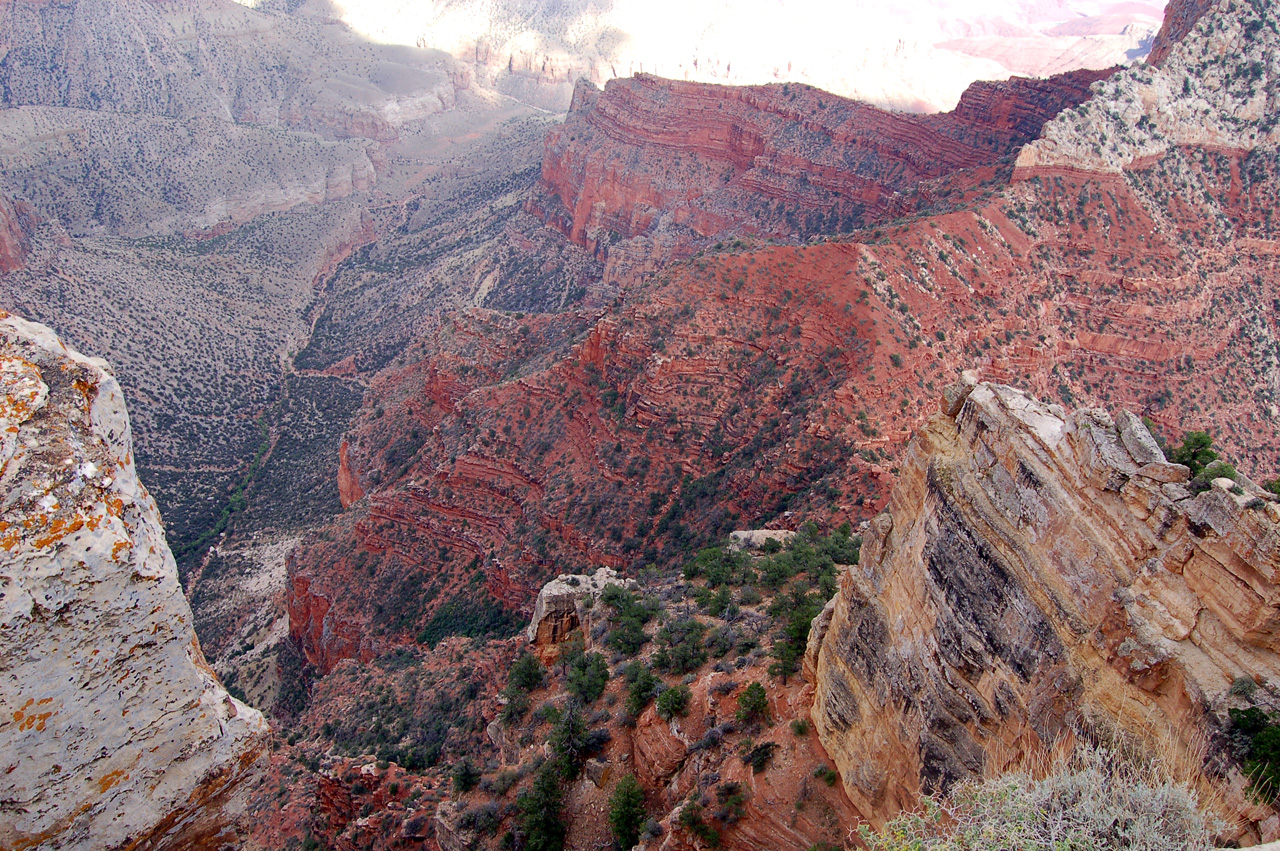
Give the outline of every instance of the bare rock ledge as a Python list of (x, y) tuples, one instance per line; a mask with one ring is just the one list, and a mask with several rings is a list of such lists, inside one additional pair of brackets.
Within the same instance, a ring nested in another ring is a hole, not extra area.
[(1156, 754), (1194, 766), (1241, 828), (1240, 841), (1275, 840), (1280, 826), (1273, 810), (1248, 799), (1239, 772), (1216, 746), (1237, 678), (1280, 683), (1280, 507), (1250, 481), (1226, 482), (1193, 497), (1181, 485), (1187, 470), (1167, 463), (1139, 418), (1092, 409), (1069, 413), (1005, 385), (963, 383), (948, 394), (944, 407), (912, 442), (885, 513), (869, 522), (860, 565), (843, 570), (838, 593), (814, 623), (805, 668), (816, 694), (811, 717), (855, 807), (876, 825), (963, 779), (1010, 768), (1084, 727), (1128, 735)]

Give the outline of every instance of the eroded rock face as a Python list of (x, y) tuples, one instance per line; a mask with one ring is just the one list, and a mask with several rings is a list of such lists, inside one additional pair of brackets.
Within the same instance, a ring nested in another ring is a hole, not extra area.
[(815, 683), (814, 723), (855, 805), (872, 821), (881, 821), (929, 793), (1042, 750), (1079, 721), (1133, 733), (1160, 754), (1198, 761), (1197, 741), (1216, 726), (1211, 709), (1223, 707), (1232, 681), (1241, 676), (1280, 677), (1276, 572), (1280, 565), (1280, 506), (1243, 480), (1240, 494), (1217, 485), (1196, 497), (1171, 481), (1186, 469), (1166, 462), (1139, 418), (1095, 409), (1067, 413), (1008, 386), (982, 383), (971, 389), (955, 417), (937, 414), (913, 443), (886, 512), (870, 523), (859, 566), (845, 571), (837, 598), (816, 621), (805, 670)]
[(1110, 71), (1078, 71), (1044, 80), (1020, 79), (971, 85), (954, 111), (931, 116), (890, 112), (801, 85), (730, 87), (668, 80), (648, 75), (610, 81), (602, 93), (585, 80), (579, 83), (566, 124), (548, 134), (540, 189), (530, 209), (577, 244), (599, 250), (622, 238), (674, 229), (706, 237), (729, 231), (784, 235), (799, 231), (845, 232), (901, 211), (899, 194), (927, 181), (990, 165), (1036, 136), (1047, 119), (1089, 97), (1089, 85)]
[(633, 589), (637, 586), (634, 580), (623, 580), (614, 569), (601, 568), (591, 575), (562, 575), (544, 585), (538, 594), (530, 624), (526, 630), (526, 637), (541, 651), (547, 651), (565, 640), (576, 629), (583, 628), (584, 634), (590, 635), (590, 612), (606, 588), (612, 585)]
[(1271, 4), (1220, 3), (1215, 11), (1209, 3), (1183, 9), (1182, 17), (1186, 36), (1162, 49), (1159, 66), (1136, 66), (1098, 85), (1094, 98), (1074, 109), (1069, 109), (1044, 126), (1042, 137), (1019, 152), (1017, 163), (1019, 170), (1057, 168), (1116, 173), (1154, 161), (1177, 147), (1194, 146), (1244, 152), (1275, 145), (1280, 139), (1275, 116), (1280, 84), (1271, 68), (1280, 39), (1280, 16)]
[(22, 268), (31, 247), (31, 237), (37, 223), (35, 214), (30, 205), (10, 198), (0, 188), (0, 273), (8, 273)]
[(0, 795), (0, 846), (8, 849), (213, 848), (232, 845), (239, 798), (265, 752), (268, 728), (261, 714), (228, 696), (207, 664), (191, 626), (192, 613), (182, 593), (154, 501), (136, 478), (129, 423), (121, 390), (106, 363), (66, 349), (49, 328), (0, 313), (0, 489), (6, 495), (0, 520)]

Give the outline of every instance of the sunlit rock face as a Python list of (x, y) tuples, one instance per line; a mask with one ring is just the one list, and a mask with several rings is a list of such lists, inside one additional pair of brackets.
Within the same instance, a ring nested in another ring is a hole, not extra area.
[(191, 626), (192, 618), (153, 500), (136, 477), (128, 416), (121, 391), (107, 363), (67, 349), (47, 327), (0, 312), (0, 635), (0, 846), (8, 849), (211, 848), (235, 846), (239, 801), (266, 751), (268, 728), (261, 714), (230, 697), (207, 664)]

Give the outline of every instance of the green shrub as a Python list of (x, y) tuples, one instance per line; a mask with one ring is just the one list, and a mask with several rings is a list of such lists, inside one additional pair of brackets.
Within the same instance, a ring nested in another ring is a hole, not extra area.
[(451, 773), (452, 786), (455, 793), (464, 793), (473, 789), (479, 782), (481, 778), (481, 773), (472, 763), (469, 758), (463, 757), (454, 767)]
[(703, 816), (704, 812), (702, 806), (695, 802), (690, 802), (684, 806), (677, 820), (678, 826), (688, 831), (699, 839), (710, 848), (718, 848), (721, 843), (721, 837), (719, 831), (714, 827), (706, 822)]
[(544, 667), (534, 655), (526, 651), (517, 658), (511, 667), (508, 682), (509, 687), (525, 691), (533, 691), (540, 687), (543, 682), (545, 671)]
[(723, 547), (715, 546), (702, 549), (694, 559), (686, 564), (683, 569), (683, 574), (686, 579), (705, 577), (708, 587), (715, 588), (727, 584), (739, 584), (741, 580), (741, 572), (745, 558), (742, 554), (729, 551)]
[(627, 774), (618, 781), (610, 798), (609, 822), (617, 845), (623, 851), (628, 851), (639, 842), (641, 831), (648, 817), (644, 802), (644, 791), (633, 774)]
[(1175, 463), (1182, 464), (1189, 468), (1193, 477), (1197, 476), (1207, 465), (1219, 457), (1217, 452), (1212, 449), (1213, 437), (1205, 431), (1192, 431), (1185, 434), (1181, 445), (1172, 449), (1169, 455), (1169, 460)]
[(1244, 738), (1246, 746), (1243, 762), (1244, 773), (1250, 777), (1252, 789), (1268, 801), (1274, 800), (1280, 792), (1280, 727), (1262, 710), (1256, 707), (1245, 709), (1229, 709), (1232, 730)]
[(519, 814), (517, 820), (521, 831), (524, 835), (524, 848), (528, 851), (562, 851), (566, 834), (565, 822), (562, 816), (563, 800), (560, 784), (560, 771), (553, 761), (547, 761), (537, 773), (530, 789), (518, 795), (517, 804)]
[(668, 720), (677, 715), (683, 716), (686, 712), (691, 699), (691, 691), (686, 685), (677, 685), (663, 691), (658, 695), (655, 705), (656, 711), (664, 720)]
[(775, 742), (764, 742), (749, 749), (742, 757), (743, 763), (750, 766), (753, 772), (757, 774), (765, 770), (777, 746)]
[(1214, 479), (1223, 478), (1235, 481), (1238, 477), (1238, 473), (1232, 465), (1220, 460), (1211, 462), (1202, 468), (1198, 474), (1193, 477), (1188, 485), (1189, 490), (1194, 494), (1199, 494), (1209, 489)]
[(633, 718), (639, 716), (654, 697), (661, 682), (648, 666), (642, 662), (636, 662), (627, 667), (626, 674), (626, 680), (628, 684), (628, 691), (625, 706), (626, 710)]
[(584, 704), (591, 704), (602, 695), (610, 678), (608, 666), (602, 655), (597, 653), (589, 653), (579, 657), (569, 666), (566, 676), (566, 685), (569, 692), (574, 695)]
[(607, 646), (627, 656), (634, 656), (648, 640), (643, 628), (658, 612), (658, 602), (651, 598), (641, 599), (617, 585), (612, 585), (605, 588), (600, 600), (613, 609), (615, 614), (611, 619), (613, 627), (605, 640)]
[(528, 693), (522, 690), (513, 690), (509, 687), (502, 692), (507, 701), (502, 710), (500, 716), (503, 723), (512, 724), (518, 722), (525, 716), (530, 706), (530, 699)]
[(821, 611), (821, 605), (815, 597), (798, 587), (793, 587), (791, 593), (784, 597), (780, 596), (775, 603), (780, 613), (785, 613), (786, 621), (776, 638), (770, 653), (776, 660), (768, 669), (771, 676), (780, 676), (785, 684), (787, 677), (797, 672), (807, 647), (808, 637), (813, 618)]
[(562, 713), (561, 717), (553, 729), (549, 740), (561, 774), (568, 781), (576, 778), (591, 749), (592, 742), (589, 728), (580, 708), (575, 702), (570, 701)]
[(522, 619), (485, 594), (477, 595), (459, 595), (449, 600), (440, 607), (416, 636), (417, 643), (433, 647), (445, 637), (456, 635), (471, 637), (492, 637), (504, 638), (516, 633), (523, 623)]
[(721, 617), (733, 606), (732, 595), (728, 586), (722, 586), (713, 592), (710, 588), (699, 588), (695, 593), (694, 597), (699, 606), (708, 614), (714, 617)]
[(652, 656), (653, 665), (661, 670), (679, 674), (686, 674), (695, 671), (706, 662), (707, 656), (702, 640), (707, 626), (695, 618), (686, 618), (664, 625), (657, 634), (658, 641), (661, 646)]
[(747, 800), (747, 794), (740, 783), (731, 781), (720, 784), (716, 790), (716, 798), (718, 805), (715, 815), (715, 819), (725, 825), (732, 825), (746, 815), (745, 805)]
[(813, 776), (821, 780), (828, 786), (834, 786), (839, 778), (838, 772), (833, 768), (824, 764), (816, 768), (813, 773)]
[(751, 682), (737, 698), (738, 707), (736, 715), (738, 721), (743, 722), (768, 721), (769, 716), (769, 704), (767, 695), (763, 686), (757, 682)]

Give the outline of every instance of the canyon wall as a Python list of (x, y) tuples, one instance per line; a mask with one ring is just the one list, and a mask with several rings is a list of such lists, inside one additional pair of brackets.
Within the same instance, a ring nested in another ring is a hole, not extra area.
[[(1015, 78), (1001, 83), (974, 83), (953, 112), (927, 116), (890, 112), (801, 85), (731, 87), (666, 80), (644, 74), (608, 82), (603, 92), (580, 80), (565, 124), (547, 135), (541, 183), (530, 209), (577, 243), (600, 250), (616, 241), (666, 228), (704, 238), (727, 232), (786, 236), (793, 233), (849, 231), (904, 210), (899, 195), (921, 183), (992, 165), (1037, 135), (1043, 122), (1088, 98), (1090, 85), (1111, 71), (1077, 71), (1044, 80)], [(992, 175), (973, 176), (974, 183)]]
[(31, 247), (31, 239), (37, 223), (37, 217), (29, 204), (15, 200), (0, 191), (0, 273), (8, 273), (23, 268)]
[(236, 845), (235, 819), (266, 751), (268, 728), (261, 714), (227, 695), (202, 654), (155, 504), (136, 477), (129, 423), (121, 390), (107, 364), (67, 349), (48, 328), (0, 312), (0, 480), (7, 497), (0, 516), (0, 701), (7, 708), (0, 722), (0, 845), (8, 849), (212, 849)]
[(1274, 12), (1266, 5), (1240, 4), (1226, 12), (1198, 17), (1181, 40), (1164, 51), (1160, 65), (1130, 67), (1100, 85), (1093, 98), (1076, 108), (1066, 110), (1044, 126), (1042, 137), (1020, 151), (1017, 161), (1018, 172), (1068, 168), (1098, 173), (1117, 173), (1142, 167), (1180, 147), (1193, 146), (1240, 153), (1275, 146), (1280, 140), (1274, 109), (1280, 86), (1271, 65), (1280, 41)]
[[(1070, 414), (1005, 385), (959, 385), (948, 391), (943, 408), (912, 443), (885, 513), (871, 521), (859, 565), (843, 572), (840, 589), (812, 631), (805, 667), (816, 689), (812, 717), (855, 805), (875, 823), (915, 804), (921, 792), (943, 791), (959, 780), (1005, 769), (1046, 750), (1060, 737), (1085, 728), (1125, 732), (1172, 764), (1205, 764), (1206, 775), (1225, 784), (1225, 772), (1202, 750), (1235, 700), (1229, 689), (1238, 678), (1273, 680), (1280, 675), (1277, 571), (1280, 567), (1280, 502), (1251, 482), (1219, 479), (1195, 497), (1186, 486), (1188, 468), (1167, 462), (1145, 425), (1134, 415), (1086, 408)], [(1236, 796), (1237, 813), (1258, 818), (1271, 813)]]

